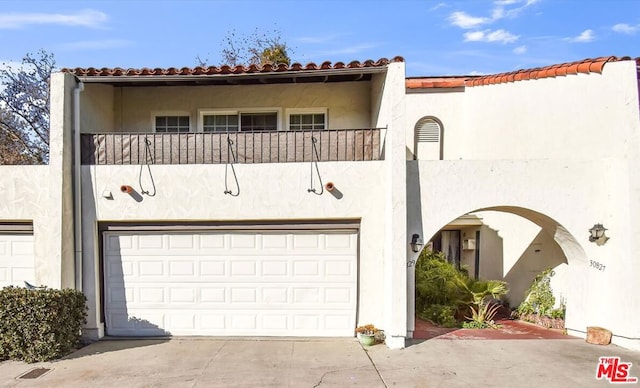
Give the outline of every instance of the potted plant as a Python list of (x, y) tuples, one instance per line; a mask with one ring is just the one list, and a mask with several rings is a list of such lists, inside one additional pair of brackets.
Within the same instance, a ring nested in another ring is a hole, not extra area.
[(366, 346), (370, 346), (375, 344), (376, 340), (376, 336), (381, 330), (377, 328), (372, 324), (365, 324), (367, 325), (360, 326), (355, 329), (358, 339), (362, 345)]

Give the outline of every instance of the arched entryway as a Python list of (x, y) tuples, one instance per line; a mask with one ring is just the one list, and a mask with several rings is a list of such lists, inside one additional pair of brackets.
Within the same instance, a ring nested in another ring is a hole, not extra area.
[[(449, 261), (456, 266), (466, 268), (471, 278), (503, 280), (509, 283), (510, 291), (505, 298), (513, 308), (519, 305), (525, 297), (526, 291), (537, 274), (548, 268), (553, 268), (555, 273), (552, 279), (552, 288), (557, 301), (564, 300), (567, 306), (567, 315), (571, 315), (576, 300), (581, 299), (572, 296), (581, 288), (581, 281), (571, 271), (571, 262), (585, 262), (586, 256), (578, 241), (558, 222), (549, 216), (531, 209), (512, 206), (494, 206), (474, 210), (460, 215), (434, 230), (423, 230), (425, 243), (425, 247), (443, 252)], [(409, 333), (415, 329), (415, 274), (409, 272), (409, 295), (410, 303), (408, 307)]]

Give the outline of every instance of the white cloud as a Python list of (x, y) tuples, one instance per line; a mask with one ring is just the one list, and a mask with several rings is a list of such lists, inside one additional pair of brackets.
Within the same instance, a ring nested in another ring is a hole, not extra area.
[(87, 9), (74, 13), (67, 14), (51, 13), (0, 13), (0, 29), (16, 29), (25, 27), (31, 25), (36, 25), (49, 24), (71, 26), (80, 26), (92, 28), (100, 28), (108, 19), (107, 14), (95, 10)]
[(468, 75), (473, 76), (482, 76), (487, 75), (487, 73), (479, 71), (474, 70), (470, 72), (469, 71)]
[(613, 26), (612, 29), (615, 32), (631, 35), (633, 35), (640, 30), (640, 25), (638, 25), (632, 26), (625, 23), (620, 23)]
[(448, 7), (447, 3), (441, 2), (430, 8), (428, 11), (434, 11), (441, 8), (446, 7)]
[(520, 46), (519, 46), (513, 49), (513, 52), (516, 54), (523, 54), (527, 52), (527, 47), (524, 45)]
[(493, 31), (489, 30), (468, 32), (464, 34), (465, 41), (478, 42), (497, 42), (505, 44), (514, 42), (518, 40), (519, 36), (514, 35), (502, 29)]
[(452, 25), (465, 29), (471, 29), (476, 28), (484, 24), (488, 24), (493, 23), (504, 18), (515, 18), (524, 10), (531, 5), (536, 3), (539, 0), (527, 0), (524, 4), (508, 10), (508, 6), (518, 5), (524, 1), (522, 0), (497, 0), (493, 2), (495, 7), (491, 10), (491, 17), (483, 17), (473, 16), (461, 11), (454, 12), (447, 18)]
[(448, 18), (452, 25), (457, 26), (464, 29), (469, 29), (474, 28), (483, 24), (491, 22), (491, 19), (482, 17), (475, 17), (459, 11), (460, 12), (453, 12)]
[(132, 42), (127, 40), (111, 39), (104, 40), (89, 40), (64, 43), (57, 46), (62, 50), (100, 50), (109, 49), (120, 48), (132, 45)]
[(595, 36), (592, 29), (587, 29), (577, 36), (572, 38), (565, 38), (566, 41), (578, 43), (584, 43), (593, 41), (595, 38)]
[(492, 21), (498, 20), (504, 17), (505, 16), (505, 12), (504, 8), (500, 7), (497, 7), (492, 10), (492, 15), (491, 17)]

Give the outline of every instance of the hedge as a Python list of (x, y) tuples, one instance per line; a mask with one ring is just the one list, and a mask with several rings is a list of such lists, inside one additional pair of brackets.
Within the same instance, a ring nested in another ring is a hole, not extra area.
[(45, 288), (33, 290), (9, 286), (0, 290), (0, 361), (8, 359), (21, 360), (29, 363), (59, 358), (69, 353), (79, 341), (81, 333), (81, 327), (86, 321), (86, 297), (79, 291), (71, 289), (58, 290)]

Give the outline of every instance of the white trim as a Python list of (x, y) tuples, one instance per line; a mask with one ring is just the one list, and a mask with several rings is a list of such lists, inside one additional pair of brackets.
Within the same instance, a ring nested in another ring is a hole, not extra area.
[[(282, 130), (282, 108), (278, 107), (262, 107), (260, 108), (244, 108), (240, 109), (224, 108), (202, 108), (198, 109), (197, 132), (203, 132), (203, 115), (238, 115), (240, 116), (244, 113), (277, 113), (277, 129), (278, 131)], [(239, 117), (238, 123), (239, 133), (241, 130), (241, 121)]]
[(325, 107), (317, 107), (313, 108), (289, 108), (285, 110), (285, 124), (286, 122), (285, 130), (290, 130), (290, 115), (295, 114), (324, 114), (325, 120), (325, 129), (329, 129), (328, 114), (328, 109)]
[(164, 110), (160, 110), (158, 111), (151, 111), (151, 129), (154, 134), (156, 131), (156, 126), (155, 124), (157, 116), (189, 116), (189, 132), (193, 132), (193, 119), (191, 116), (191, 111)]

